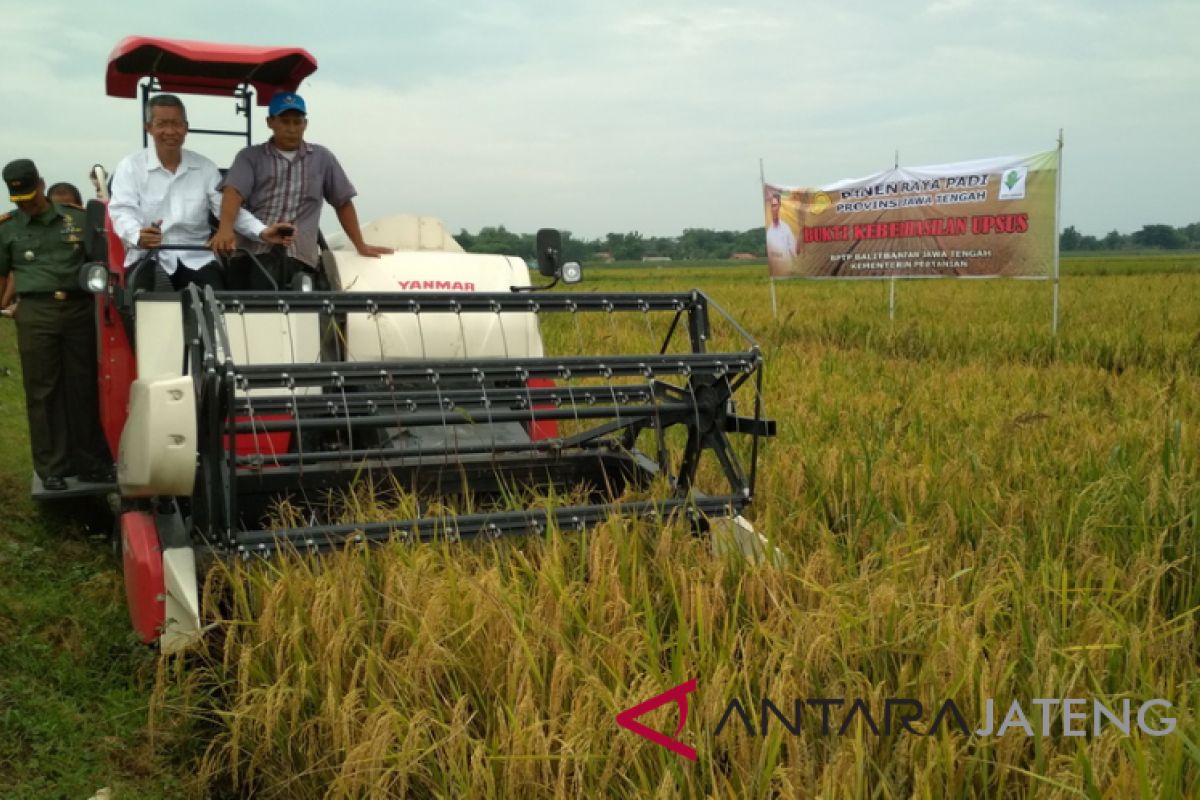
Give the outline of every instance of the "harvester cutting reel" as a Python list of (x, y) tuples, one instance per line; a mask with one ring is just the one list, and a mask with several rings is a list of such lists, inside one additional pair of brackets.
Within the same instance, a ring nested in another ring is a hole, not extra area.
[[(153, 319), (156, 336), (178, 324), (181, 367), (133, 383), (120, 461), (126, 565), (147, 585), (129, 588), (135, 624), (149, 642), (161, 632), (163, 648), (177, 647), (201, 629), (195, 564), (206, 557), (266, 557), (280, 548), (319, 552), (354, 542), (460, 540), (583, 530), (616, 514), (655, 519), (683, 518), (754, 559), (767, 553), (766, 543), (742, 516), (754, 496), (760, 438), (774, 435), (774, 422), (762, 416), (762, 352), (745, 331), (703, 293), (522, 293), (510, 291), (436, 291), (428, 291), (234, 293), (188, 288), (182, 300), (138, 304), (139, 349), (143, 324)], [(365, 482), (396, 497), (397, 518), (381, 521), (346, 520), (330, 499)], [(615, 349), (632, 333), (655, 335), (656, 346), (632, 353), (546, 355), (541, 337), (548, 327), (561, 334), (562, 350)], [(478, 257), (452, 253), (396, 253), (389, 267), (405, 275), (404, 259), (447, 260), (435, 274), (453, 275), (453, 260)], [(303, 509), (304, 525), (278, 525), (277, 504), (283, 499)], [(710, 348), (714, 316), (737, 347)], [(426, 515), (431, 497), (453, 514)]]

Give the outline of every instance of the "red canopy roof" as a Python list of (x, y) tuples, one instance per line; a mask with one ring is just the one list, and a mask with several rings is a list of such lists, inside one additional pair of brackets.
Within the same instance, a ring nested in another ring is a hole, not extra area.
[(250, 84), (256, 90), (258, 105), (266, 105), (277, 91), (295, 91), (302, 80), (317, 69), (315, 57), (302, 48), (232, 45), (134, 36), (123, 39), (110, 54), (106, 75), (106, 94), (116, 97), (136, 97), (138, 82), (145, 77), (155, 77), (163, 90), (180, 93), (219, 95), (230, 94), (241, 84)]

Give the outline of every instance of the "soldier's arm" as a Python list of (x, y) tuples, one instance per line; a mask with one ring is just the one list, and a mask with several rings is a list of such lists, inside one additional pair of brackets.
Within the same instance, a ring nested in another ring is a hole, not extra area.
[[(11, 261), (10, 246), (5, 236), (0, 232), (0, 308), (5, 309), (5, 316), (11, 316), (9, 309), (15, 300), (15, 281), (9, 281), (9, 275), (11, 268)], [(12, 218), (11, 214), (0, 215), (0, 225), (6, 223)]]

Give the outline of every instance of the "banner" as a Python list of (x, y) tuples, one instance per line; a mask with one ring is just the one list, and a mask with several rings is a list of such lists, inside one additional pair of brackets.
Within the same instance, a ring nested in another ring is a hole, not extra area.
[(859, 179), (847, 180), (816, 189), (763, 185), (768, 260), (771, 277), (990, 276), (1051, 276), (1055, 254), (1058, 150), (1028, 156), (996, 158), (930, 166), (897, 168)]

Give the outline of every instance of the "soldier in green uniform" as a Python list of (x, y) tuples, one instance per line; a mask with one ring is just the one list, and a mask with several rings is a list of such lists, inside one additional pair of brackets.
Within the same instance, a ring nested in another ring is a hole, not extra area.
[(80, 210), (50, 202), (34, 162), (21, 158), (4, 166), (2, 176), (16, 210), (0, 218), (0, 296), (8, 280), (15, 280), (18, 305), (15, 313), (34, 467), (46, 490), (59, 491), (67, 488), (66, 477), (76, 475), (88, 482), (111, 482), (113, 465), (98, 419), (97, 347), (93, 296), (79, 288), (78, 271), (84, 260), (84, 214)]

